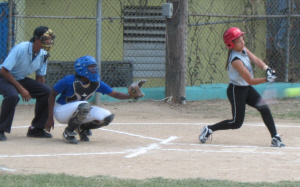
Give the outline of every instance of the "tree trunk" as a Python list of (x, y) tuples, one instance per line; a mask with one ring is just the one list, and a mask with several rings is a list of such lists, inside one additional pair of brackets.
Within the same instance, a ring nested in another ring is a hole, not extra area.
[(167, 19), (166, 34), (166, 71), (165, 80), (166, 84), (165, 89), (165, 97), (172, 97), (171, 101), (175, 103), (185, 103), (185, 99), (186, 65), (186, 59), (187, 37), (187, 31), (188, 9), (188, 0), (170, 0), (167, 2), (173, 3), (173, 15), (171, 19)]

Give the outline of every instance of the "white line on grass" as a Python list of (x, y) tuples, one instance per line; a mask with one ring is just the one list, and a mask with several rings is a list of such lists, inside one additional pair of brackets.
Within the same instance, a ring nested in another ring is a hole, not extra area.
[(147, 147), (141, 147), (138, 149), (137, 149), (135, 153), (125, 156), (126, 158), (130, 158), (135, 157), (141, 154), (143, 154), (150, 150), (157, 149), (158, 149), (160, 144), (166, 144), (171, 141), (175, 139), (177, 139), (177, 137), (176, 136), (173, 136), (169, 137), (169, 138), (158, 143), (151, 144)]

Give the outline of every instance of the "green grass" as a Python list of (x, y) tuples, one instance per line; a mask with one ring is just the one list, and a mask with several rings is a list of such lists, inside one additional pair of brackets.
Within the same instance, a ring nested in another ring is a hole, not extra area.
[(8, 174), (0, 173), (0, 187), (76, 187), (78, 186), (83, 187), (87, 186), (88, 187), (147, 187), (197, 187), (201, 186), (206, 187), (251, 187), (255, 186), (264, 187), (293, 187), (300, 186), (300, 182), (290, 182), (286, 181), (274, 183), (246, 183), (216, 180), (192, 179), (184, 179), (180, 180), (176, 179), (171, 179), (155, 178), (142, 180), (126, 179), (121, 179), (110, 177), (102, 176), (88, 177), (78, 177), (62, 174), (46, 174), (24, 175), (20, 175)]

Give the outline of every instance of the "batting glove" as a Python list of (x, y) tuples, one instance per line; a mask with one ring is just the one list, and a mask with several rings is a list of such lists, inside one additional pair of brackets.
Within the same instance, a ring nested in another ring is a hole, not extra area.
[(277, 79), (275, 72), (275, 71), (270, 68), (267, 68), (266, 73), (266, 78), (267, 82), (275, 82), (276, 77)]

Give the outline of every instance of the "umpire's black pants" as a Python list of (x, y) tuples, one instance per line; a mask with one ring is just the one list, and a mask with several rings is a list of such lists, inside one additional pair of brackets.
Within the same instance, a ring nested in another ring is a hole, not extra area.
[(213, 131), (231, 129), (237, 129), (241, 127), (244, 121), (246, 106), (246, 104), (258, 110), (260, 113), (262, 117), (264, 122), (268, 129), (271, 135), (271, 137), (274, 137), (277, 133), (274, 121), (271, 113), (267, 105), (260, 106), (256, 106), (261, 99), (261, 97), (257, 91), (251, 86), (238, 86), (231, 84), (230, 83), (227, 89), (227, 96), (231, 104), (232, 112), (232, 117), (234, 117), (230, 120), (225, 120), (213, 125), (207, 127)]
[[(36, 99), (35, 110), (35, 116), (31, 123), (32, 126), (40, 129), (44, 129), (44, 125), (47, 120), (48, 116), (48, 98), (51, 92), (51, 88), (37, 81), (27, 77), (25, 79), (17, 81), (30, 93), (32, 99), (33, 98)], [(6, 80), (0, 73), (0, 95), (3, 95), (3, 99), (1, 107), (0, 120), (0, 131), (7, 132), (5, 133), (10, 133), (14, 115), (15, 113), (15, 109), (20, 99), (19, 94), (17, 90), (13, 85), (6, 81)]]

